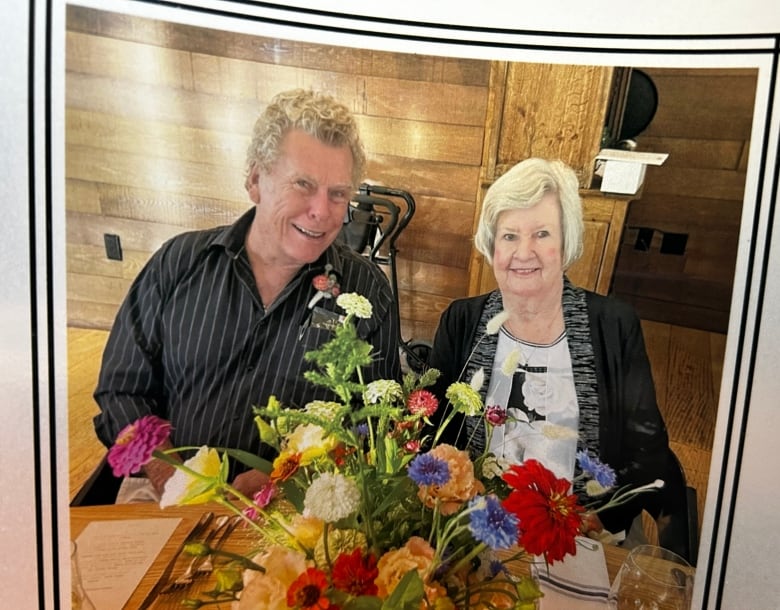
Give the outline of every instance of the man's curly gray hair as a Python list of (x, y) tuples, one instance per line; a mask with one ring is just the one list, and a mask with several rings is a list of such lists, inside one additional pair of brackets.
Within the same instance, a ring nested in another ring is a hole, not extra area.
[(276, 94), (254, 125), (252, 140), (247, 152), (246, 170), (248, 175), (256, 164), (266, 172), (279, 157), (282, 140), (289, 131), (299, 129), (326, 144), (335, 147), (348, 146), (351, 152), (353, 160), (352, 177), (353, 187), (357, 187), (362, 180), (366, 160), (356, 121), (348, 108), (330, 96), (322, 93), (301, 89), (296, 89)]

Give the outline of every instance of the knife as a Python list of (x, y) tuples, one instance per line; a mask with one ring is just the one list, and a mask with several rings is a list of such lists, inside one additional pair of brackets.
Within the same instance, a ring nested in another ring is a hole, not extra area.
[(148, 609), (157, 597), (162, 589), (169, 581), (173, 570), (185, 546), (197, 539), (204, 533), (211, 523), (214, 518), (214, 512), (207, 512), (202, 515), (200, 519), (185, 539), (176, 550), (166, 566), (157, 582), (148, 593), (139, 606), (137, 610), (144, 610)]

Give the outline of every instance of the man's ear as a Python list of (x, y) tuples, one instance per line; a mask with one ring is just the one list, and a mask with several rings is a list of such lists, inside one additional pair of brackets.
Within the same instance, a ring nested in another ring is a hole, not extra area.
[(251, 200), (256, 204), (258, 204), (260, 199), (259, 183), (260, 173), (260, 169), (259, 165), (256, 161), (251, 167), (245, 182), (245, 187)]

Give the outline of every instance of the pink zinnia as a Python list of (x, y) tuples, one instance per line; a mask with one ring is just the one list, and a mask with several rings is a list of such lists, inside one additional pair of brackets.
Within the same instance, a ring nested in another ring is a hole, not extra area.
[(153, 415), (147, 415), (130, 424), (120, 431), (113, 446), (108, 451), (107, 460), (113, 471), (114, 476), (120, 477), (139, 472), (142, 466), (152, 459), (154, 450), (170, 437), (171, 423)]
[(410, 412), (415, 415), (419, 414), (425, 417), (429, 417), (438, 409), (438, 400), (432, 392), (422, 389), (418, 389), (410, 393), (407, 399), (407, 406)]
[(262, 509), (269, 505), (272, 499), (276, 496), (277, 490), (276, 486), (272, 481), (268, 481), (262, 488), (253, 495), (254, 506), (249, 506), (242, 511), (250, 520), (255, 521), (260, 517), (260, 511), (257, 509)]
[(407, 441), (404, 445), (404, 448), (407, 452), (412, 453), (419, 453), (421, 448), (421, 442), (416, 439)]
[(486, 420), (492, 425), (495, 426), (503, 425), (507, 419), (507, 411), (502, 407), (497, 405), (487, 406), (485, 413)]

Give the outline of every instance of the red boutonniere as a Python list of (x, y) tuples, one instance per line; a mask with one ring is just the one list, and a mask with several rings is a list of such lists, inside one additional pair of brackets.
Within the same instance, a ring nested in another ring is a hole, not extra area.
[(338, 277), (331, 264), (326, 264), (324, 273), (318, 275), (313, 278), (312, 283), (314, 287), (317, 291), (308, 304), (309, 309), (313, 308), (315, 304), (323, 298), (329, 299), (337, 297), (340, 293), (340, 286), (338, 282)]

